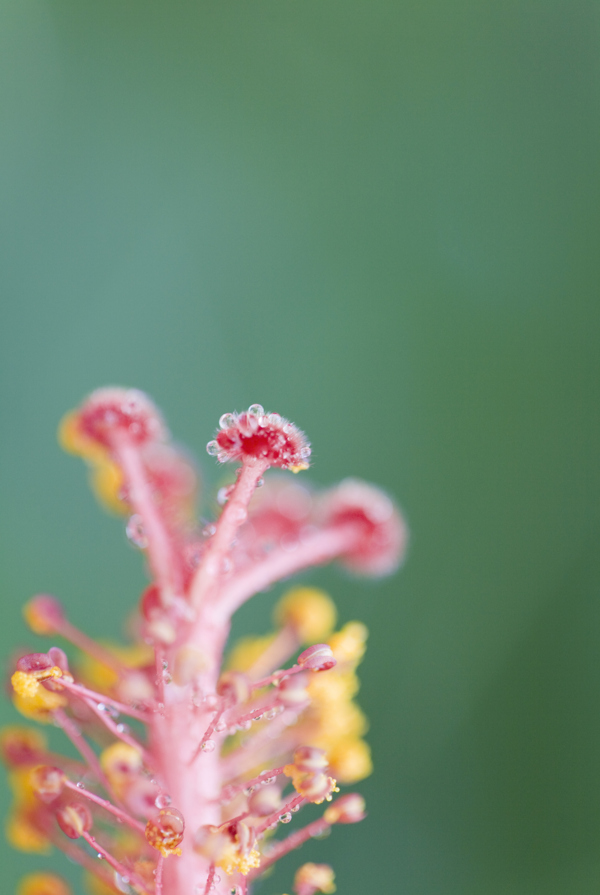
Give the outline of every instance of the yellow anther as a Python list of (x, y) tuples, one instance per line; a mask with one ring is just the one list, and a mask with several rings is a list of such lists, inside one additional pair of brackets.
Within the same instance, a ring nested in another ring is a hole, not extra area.
[(63, 676), (63, 671), (57, 666), (45, 669), (31, 672), (16, 671), (11, 678), (11, 683), (16, 694), (26, 699), (30, 699), (36, 696), (40, 689), (40, 681), (47, 680), (51, 678), (59, 678)]
[(25, 717), (43, 723), (52, 723), (52, 713), (67, 704), (67, 700), (63, 695), (53, 691), (48, 690), (38, 685), (32, 695), (23, 695), (16, 691), (13, 699), (13, 703), (17, 710)]
[(123, 515), (131, 511), (128, 506), (121, 498), (124, 482), (123, 474), (120, 468), (107, 457), (100, 462), (91, 464), (90, 473), (90, 482), (93, 490), (100, 503), (108, 510), (118, 515)]
[(296, 474), (309, 468), (309, 464), (304, 463), (288, 467), (292, 473)]
[(87, 462), (90, 469), (90, 479), (92, 487), (99, 501), (107, 509), (118, 514), (123, 514), (129, 511), (127, 505), (120, 497), (123, 485), (123, 474), (119, 467), (114, 463), (106, 449), (100, 444), (83, 433), (79, 425), (79, 415), (78, 411), (72, 411), (64, 417), (59, 426), (58, 439), (61, 446), (65, 451), (81, 457)]
[(277, 625), (292, 627), (301, 643), (313, 643), (321, 641), (328, 637), (334, 627), (337, 616), (336, 608), (330, 597), (323, 591), (316, 588), (304, 587), (297, 587), (287, 592), (278, 603), (275, 609), (274, 618)]
[(373, 768), (369, 746), (363, 739), (349, 739), (341, 741), (333, 747), (330, 753), (330, 768), (340, 782), (347, 784), (355, 783), (363, 779), (372, 773)]
[(25, 814), (19, 812), (10, 816), (7, 821), (6, 828), (6, 836), (9, 843), (12, 847), (18, 850), (30, 853), (49, 854), (51, 849), (49, 840), (30, 822)]
[(17, 895), (71, 895), (72, 890), (63, 879), (51, 873), (38, 872), (29, 874), (21, 880), (17, 890)]
[(106, 776), (118, 795), (122, 795), (124, 791), (134, 780), (142, 767), (142, 756), (140, 751), (133, 746), (122, 742), (117, 742), (104, 749), (100, 756), (100, 764)]
[(366, 648), (366, 641), (368, 637), (368, 630), (365, 625), (357, 621), (347, 623), (340, 631), (333, 634), (329, 640), (329, 644), (337, 660), (340, 664), (348, 662), (357, 663), (361, 660)]
[(300, 867), (295, 875), (294, 882), (294, 887), (297, 892), (302, 892), (308, 889), (314, 892), (319, 891), (328, 895), (336, 890), (334, 882), (335, 876), (331, 866), (324, 864), (307, 863)]
[(13, 689), (17, 695), (29, 700), (36, 695), (40, 688), (40, 684), (33, 674), (20, 671), (16, 671), (11, 678), (11, 682)]
[(217, 866), (221, 867), (229, 876), (236, 872), (247, 875), (251, 870), (260, 867), (261, 858), (260, 853), (255, 848), (246, 853), (242, 853), (238, 848), (233, 845), (225, 851), (225, 853), (221, 859), (217, 862)]

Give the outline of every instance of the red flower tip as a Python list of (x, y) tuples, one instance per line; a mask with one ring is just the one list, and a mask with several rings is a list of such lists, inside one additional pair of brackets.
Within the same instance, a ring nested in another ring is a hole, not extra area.
[(79, 802), (61, 806), (56, 812), (56, 818), (59, 826), (65, 835), (72, 839), (78, 839), (92, 827), (92, 817), (90, 812), (86, 806)]
[(90, 395), (79, 410), (78, 418), (79, 428), (84, 435), (105, 447), (110, 448), (121, 438), (139, 446), (150, 442), (163, 440), (167, 434), (163, 421), (157, 409), (149, 398), (140, 390), (111, 387), (97, 390)]
[(33, 653), (24, 656), (19, 659), (16, 664), (17, 671), (35, 675), (38, 679), (44, 679), (44, 673), (54, 667), (54, 663), (48, 654), (42, 653)]
[(301, 667), (317, 672), (328, 670), (332, 668), (336, 665), (336, 660), (330, 647), (326, 644), (315, 644), (302, 652), (298, 657), (297, 662)]
[(272, 466), (288, 469), (295, 471), (308, 468), (311, 451), (310, 445), (303, 432), (290, 422), (276, 413), (266, 413), (261, 405), (255, 404), (242, 414), (232, 413), (224, 414), (220, 419), (220, 430), (215, 439), (207, 444), (207, 453), (217, 458), (219, 462), (265, 460)]
[(353, 572), (364, 575), (381, 576), (392, 573), (398, 566), (404, 557), (408, 535), (407, 528), (403, 518), (389, 496), (374, 486), (355, 479), (347, 479), (324, 498), (321, 509), (327, 525), (339, 525), (348, 522), (358, 523), (362, 531), (353, 548), (342, 560), (343, 564)]

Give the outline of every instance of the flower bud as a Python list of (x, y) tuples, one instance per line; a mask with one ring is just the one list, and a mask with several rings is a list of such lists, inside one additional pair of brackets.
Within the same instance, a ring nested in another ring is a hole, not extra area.
[(86, 806), (79, 802), (60, 807), (56, 812), (56, 817), (58, 824), (65, 835), (72, 839), (78, 839), (92, 827), (92, 817), (90, 812)]
[(70, 678), (69, 672), (68, 659), (65, 652), (58, 647), (51, 647), (48, 652), (48, 655), (53, 665), (59, 668), (63, 673), (63, 677), (66, 673)]
[(295, 675), (283, 678), (279, 682), (277, 687), (279, 701), (285, 705), (292, 707), (306, 702), (309, 698), (309, 694), (307, 690), (308, 680), (308, 674), (300, 673)]
[(0, 754), (4, 762), (10, 767), (17, 767), (23, 765), (30, 765), (43, 758), (46, 750), (46, 741), (43, 735), (36, 730), (29, 728), (13, 726), (2, 729), (0, 733)]
[(217, 864), (231, 844), (231, 838), (226, 830), (212, 825), (203, 825), (196, 831), (193, 841), (193, 848), (195, 852), (202, 855), (212, 863)]
[(294, 764), (299, 771), (310, 773), (322, 772), (328, 765), (328, 759), (325, 751), (316, 747), (306, 746), (301, 746), (294, 751)]
[(40, 765), (31, 770), (30, 776), (30, 781), (32, 788), (39, 799), (45, 803), (49, 803), (55, 800), (63, 791), (66, 780), (66, 776), (63, 771), (59, 768), (46, 765)]
[(313, 774), (308, 774), (298, 780), (294, 780), (294, 785), (297, 792), (309, 801), (319, 805), (326, 800), (330, 800), (332, 792), (336, 791), (336, 781), (332, 778), (323, 773), (317, 773)]
[(281, 804), (281, 792), (279, 787), (275, 785), (266, 785), (258, 788), (248, 799), (248, 807), (251, 814), (260, 817), (268, 816), (278, 810)]
[(41, 594), (34, 597), (24, 606), (23, 613), (26, 621), (30, 628), (35, 634), (42, 635), (51, 635), (59, 632), (65, 619), (62, 606), (56, 598), (50, 595), (45, 594)]
[(339, 798), (330, 806), (326, 810), (324, 814), (325, 821), (330, 824), (341, 823), (355, 823), (364, 819), (365, 815), (365, 802), (362, 796), (357, 793), (350, 793)]
[(229, 671), (222, 674), (217, 683), (216, 689), (218, 694), (223, 697), (231, 704), (237, 704), (245, 702), (248, 698), (250, 693), (250, 683), (247, 677), (243, 673), (234, 671)]
[(294, 888), (298, 895), (310, 895), (318, 891), (327, 895), (334, 892), (336, 888), (334, 882), (335, 876), (331, 866), (324, 864), (306, 863), (298, 869), (295, 875), (294, 882)]
[(326, 644), (315, 644), (302, 652), (298, 657), (297, 662), (301, 667), (309, 669), (316, 672), (328, 670), (336, 665), (336, 660), (330, 647)]

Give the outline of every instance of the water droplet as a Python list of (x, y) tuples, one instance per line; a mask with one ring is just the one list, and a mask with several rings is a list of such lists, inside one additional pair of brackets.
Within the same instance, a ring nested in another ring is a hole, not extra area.
[(248, 409), (248, 414), (255, 416), (259, 416), (259, 417), (264, 415), (264, 409), (262, 405), (258, 404), (252, 404)]
[(98, 859), (102, 859), (103, 857), (104, 856), (100, 853), (97, 853), (97, 857)]
[(231, 518), (233, 518), (235, 522), (241, 524), (246, 521), (247, 517), (247, 512), (245, 508), (240, 506), (237, 507), (233, 506), (231, 513)]
[(251, 727), (252, 722), (249, 720), (247, 720), (238, 725), (238, 726), (240, 730), (249, 730)]
[(210, 739), (203, 743), (201, 747), (201, 751), (206, 752), (210, 752), (214, 751), (215, 747), (215, 743), (214, 741)]
[(258, 714), (252, 719), (255, 721), (259, 721), (262, 719), (263, 715), (262, 714)]
[(225, 413), (220, 417), (219, 421), (219, 425), (221, 429), (226, 429), (236, 424), (236, 416), (232, 413)]
[(103, 703), (98, 703), (97, 706), (98, 711), (102, 712), (106, 712), (107, 710), (107, 706)]
[(242, 895), (242, 890), (237, 884), (230, 889), (230, 895)]
[(292, 807), (291, 810), (292, 813), (296, 813), (300, 810), (300, 806), (298, 805), (296, 805)]
[(207, 538), (211, 537), (215, 534), (216, 530), (216, 526), (212, 523), (206, 525), (202, 530), (202, 535)]
[(217, 883), (221, 882), (221, 878), (220, 874), (216, 873), (215, 873), (213, 877), (214, 882)]
[(264, 484), (264, 477), (263, 479), (262, 477), (257, 480), (256, 487), (262, 487)]
[(163, 809), (168, 807), (171, 805), (172, 801), (171, 797), (166, 793), (160, 793), (155, 800), (155, 806), (159, 809)]
[(77, 788), (81, 790), (84, 790), (85, 788), (84, 784), (81, 782), (77, 782), (76, 785)]
[(221, 719), (215, 726), (215, 731), (220, 733), (224, 731), (225, 730), (227, 725), (226, 725), (225, 721)]
[(311, 447), (309, 446), (305, 446), (301, 448), (300, 453), (301, 458), (306, 460), (307, 459), (311, 456)]
[(220, 506), (224, 506), (227, 502), (230, 496), (232, 490), (231, 486), (225, 486), (218, 489), (217, 495), (217, 501)]
[(278, 712), (276, 708), (269, 710), (265, 713), (265, 718), (268, 720), (273, 720), (276, 716), (277, 718)]
[(266, 777), (260, 782), (264, 785), (270, 785), (276, 782), (276, 777), (274, 776), (270, 776), (272, 777)]
[(288, 823), (292, 820), (292, 816), (290, 812), (285, 813), (279, 817), (279, 821), (282, 823)]
[(217, 456), (220, 451), (219, 443), (215, 440), (211, 440), (213, 441), (208, 442), (206, 446), (207, 453), (211, 456)]
[(116, 726), (116, 731), (121, 734), (125, 734), (129, 733), (130, 728), (125, 724), (121, 723)]
[(148, 545), (148, 539), (144, 529), (142, 517), (138, 514), (133, 514), (129, 519), (126, 525), (126, 535), (131, 542), (140, 549), (145, 549)]

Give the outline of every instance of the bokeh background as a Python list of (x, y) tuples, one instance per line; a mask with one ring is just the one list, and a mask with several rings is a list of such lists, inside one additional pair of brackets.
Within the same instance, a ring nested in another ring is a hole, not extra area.
[[(315, 443), (312, 481), (327, 485), (350, 473), (379, 483), (399, 498), (412, 530), (411, 553), (401, 574), (383, 583), (356, 582), (331, 569), (311, 578), (332, 590), (343, 620), (362, 618), (372, 630), (360, 701), (369, 714), (376, 773), (360, 787), (368, 799), (369, 820), (307, 847), (303, 859), (332, 860), (340, 895), (399, 892), (408, 895), (596, 895), (600, 886), (600, 666), (599, 441), (599, 8), (595, 0), (116, 0), (3, 0), (0, 4), (1, 590), (0, 652), (33, 642), (21, 622), (20, 605), (39, 589), (59, 594), (75, 621), (104, 637), (120, 635), (120, 619), (145, 582), (141, 559), (126, 543), (122, 523), (97, 509), (78, 461), (60, 453), (55, 440), (56, 421), (90, 389), (106, 383), (132, 384), (150, 392), (164, 409), (172, 429), (201, 458), (207, 507), (218, 472), (203, 450), (221, 413), (257, 401), (294, 419)], [(23, 869), (47, 864), (2, 847), (2, 891), (11, 892)], [(267, 627), (274, 595), (264, 595), (240, 621), (240, 629), (260, 633)], [(295, 859), (260, 889), (266, 895), (289, 891)], [(1, 718), (14, 719), (7, 699)]]

